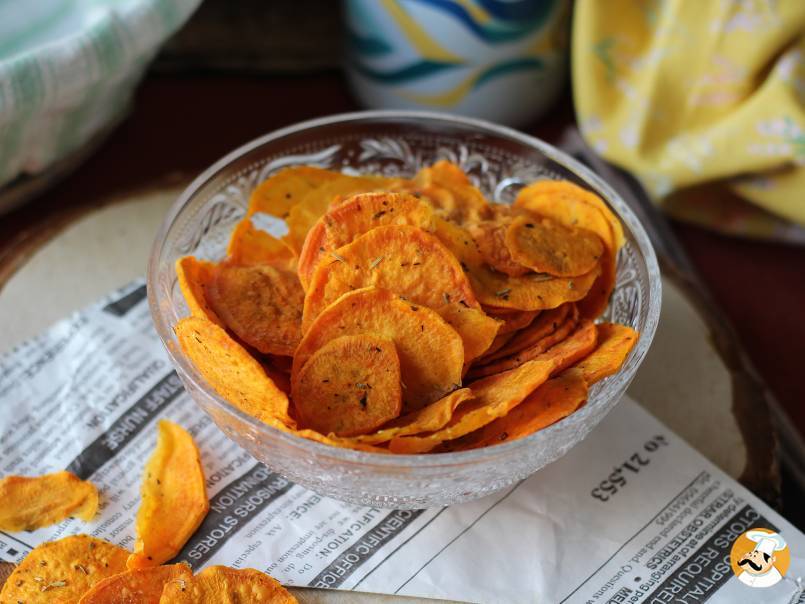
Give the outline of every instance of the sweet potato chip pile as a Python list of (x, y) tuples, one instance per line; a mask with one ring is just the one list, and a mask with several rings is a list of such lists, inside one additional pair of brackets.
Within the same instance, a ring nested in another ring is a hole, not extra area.
[[(412, 179), (348, 175), (307, 166), (282, 169), (254, 189), (246, 217), (234, 230), (224, 259), (217, 262), (186, 257), (177, 262), (177, 278), (191, 314), (175, 326), (179, 344), (205, 380), (224, 399), (272, 427), (330, 445), (384, 453), (419, 453), (464, 450), (523, 438), (569, 415), (586, 403), (588, 387), (620, 370), (639, 335), (630, 327), (594, 322), (607, 306), (615, 284), (617, 254), (625, 239), (619, 219), (596, 194), (567, 181), (538, 181), (521, 189), (513, 205), (491, 203), (456, 164), (440, 161), (419, 171)], [(251, 219), (262, 212), (287, 221), (288, 234), (280, 240), (260, 230)]]
[[(137, 515), (135, 552), (130, 554), (126, 549), (88, 535), (75, 535), (42, 544), (32, 550), (8, 578), (0, 591), (0, 604), (38, 603), (83, 604), (153, 604), (179, 602), (209, 603), (262, 602), (273, 604), (292, 604), (298, 601), (274, 579), (254, 569), (237, 570), (219, 566), (207, 568), (195, 575), (188, 564), (161, 565), (178, 554), (206, 516), (209, 506), (198, 450), (190, 434), (176, 424), (161, 419), (157, 445), (143, 472), (141, 505)], [(0, 511), (13, 506), (14, 522), (4, 525), (3, 530), (15, 531), (41, 527), (61, 521), (69, 511), (85, 520), (90, 520), (98, 506), (98, 493), (94, 486), (65, 471), (33, 478), (9, 477), (0, 481)]]

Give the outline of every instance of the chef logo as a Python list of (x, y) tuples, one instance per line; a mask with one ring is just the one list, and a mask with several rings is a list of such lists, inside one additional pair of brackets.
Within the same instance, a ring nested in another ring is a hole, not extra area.
[(730, 558), (732, 568), (738, 579), (744, 584), (754, 588), (760, 588), (773, 586), (781, 580), (788, 569), (790, 562), (790, 551), (785, 541), (781, 535), (768, 529), (752, 529), (741, 535), (733, 545)]

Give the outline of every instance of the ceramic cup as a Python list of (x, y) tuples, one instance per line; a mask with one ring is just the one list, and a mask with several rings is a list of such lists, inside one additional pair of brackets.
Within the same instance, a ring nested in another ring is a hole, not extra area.
[(346, 36), (346, 70), (354, 93), (363, 104), (371, 108), (394, 109), (429, 109), (456, 113), (514, 126), (522, 126), (538, 118), (556, 99), (564, 83), (567, 61), (570, 0), (344, 0)]

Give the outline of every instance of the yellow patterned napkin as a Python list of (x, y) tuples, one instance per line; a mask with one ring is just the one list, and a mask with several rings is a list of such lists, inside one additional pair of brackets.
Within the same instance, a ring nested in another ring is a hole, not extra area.
[[(780, 236), (781, 222), (768, 213), (804, 225), (805, 217), (805, 0), (578, 0), (573, 23), (572, 72), (575, 105), (580, 128), (587, 141), (607, 159), (635, 173), (654, 196), (664, 201), (672, 212), (729, 231), (768, 236)], [(724, 188), (753, 204), (724, 204)], [(718, 204), (708, 206), (708, 199), (720, 197)], [(714, 180), (720, 190), (712, 196)], [(683, 188), (687, 194), (671, 194)]]

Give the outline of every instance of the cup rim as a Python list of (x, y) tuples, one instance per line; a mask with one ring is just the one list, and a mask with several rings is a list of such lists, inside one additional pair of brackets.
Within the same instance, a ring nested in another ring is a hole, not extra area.
[(592, 406), (589, 401), (582, 408), (553, 424), (526, 437), (498, 445), (458, 452), (417, 454), (384, 454), (337, 447), (310, 440), (269, 426), (234, 406), (215, 392), (175, 344), (173, 332), (160, 309), (156, 294), (161, 252), (169, 232), (188, 202), (210, 181), (233, 162), (265, 144), (300, 132), (334, 124), (361, 121), (376, 121), (415, 120), (446, 123), (483, 131), (510, 139), (538, 151), (569, 170), (591, 188), (603, 194), (608, 205), (612, 206), (620, 220), (627, 224), (644, 259), (649, 277), (646, 323), (636, 345), (630, 354), (635, 361), (633, 369), (628, 373), (620, 371), (611, 377), (616, 391), (624, 384), (628, 385), (647, 354), (657, 328), (661, 304), (661, 283), (659, 267), (653, 247), (645, 230), (637, 217), (617, 192), (595, 173), (580, 162), (547, 142), (509, 127), (479, 119), (438, 112), (411, 110), (370, 110), (336, 114), (295, 123), (260, 136), (234, 149), (205, 169), (184, 189), (165, 216), (152, 246), (147, 270), (147, 288), (149, 307), (157, 331), (173, 364), (193, 386), (224, 412), (234, 415), (257, 431), (306, 453), (356, 465), (427, 469), (434, 470), (510, 456), (514, 451), (529, 448), (532, 444), (573, 423), (580, 423), (606, 400)]

